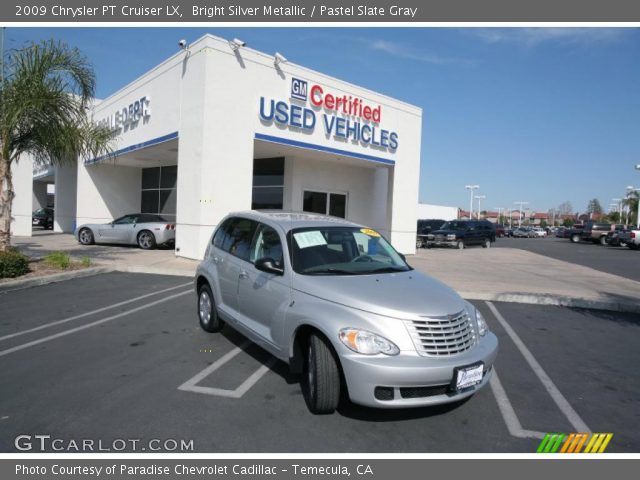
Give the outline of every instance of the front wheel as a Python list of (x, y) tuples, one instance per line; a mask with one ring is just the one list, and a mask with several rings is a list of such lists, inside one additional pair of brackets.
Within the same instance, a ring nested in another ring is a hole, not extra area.
[(222, 328), (224, 324), (218, 315), (211, 289), (208, 284), (203, 284), (198, 290), (198, 296), (197, 311), (200, 325), (203, 330), (212, 333), (219, 332)]
[(156, 247), (156, 243), (155, 236), (151, 232), (147, 230), (143, 230), (138, 234), (137, 241), (139, 247), (146, 250), (154, 249)]
[(460, 240), (456, 243), (456, 245), (457, 249), (461, 250), (465, 248), (465, 246), (464, 241)]
[(78, 236), (79, 242), (83, 245), (92, 245), (94, 242), (94, 236), (92, 232), (89, 228), (84, 228), (79, 232)]
[(490, 248), (491, 246), (491, 240), (489, 239), (485, 239), (483, 244), (483, 248)]
[(337, 362), (332, 348), (326, 339), (316, 334), (311, 334), (308, 345), (303, 384), (305, 400), (310, 411), (315, 414), (332, 414), (338, 406), (340, 398), (340, 374)]
[(600, 245), (605, 246), (607, 243), (607, 237), (603, 235), (603, 236), (600, 237), (599, 241)]
[(579, 234), (575, 234), (571, 236), (571, 242), (574, 243), (579, 243), (580, 241), (580, 236)]

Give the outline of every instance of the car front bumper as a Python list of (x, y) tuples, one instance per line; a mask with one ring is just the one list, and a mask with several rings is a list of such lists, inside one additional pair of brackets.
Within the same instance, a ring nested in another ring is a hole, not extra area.
[(428, 240), (427, 242), (427, 246), (430, 247), (456, 247), (458, 242), (458, 240)]
[[(458, 401), (470, 396), (485, 386), (491, 378), (493, 365), (498, 349), (498, 339), (490, 331), (475, 347), (461, 354), (448, 357), (423, 357), (414, 352), (402, 352), (397, 356), (365, 356), (353, 352), (341, 355), (341, 363), (351, 401), (361, 405), (380, 408), (400, 408), (436, 405)], [(451, 391), (448, 387), (452, 382), (455, 368), (471, 365), (483, 361), (484, 367), (482, 383), (458, 392)], [(383, 400), (376, 397), (376, 387), (384, 387), (388, 393), (393, 388), (393, 398)]]

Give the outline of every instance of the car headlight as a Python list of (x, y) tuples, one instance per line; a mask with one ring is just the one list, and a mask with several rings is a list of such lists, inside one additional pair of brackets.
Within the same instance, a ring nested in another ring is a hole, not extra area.
[(483, 316), (479, 310), (475, 308), (475, 314), (478, 331), (478, 332), (481, 337), (486, 335), (486, 334), (489, 330), (488, 326)]
[(454, 240), (456, 239), (456, 235), (454, 234), (447, 234), (447, 239), (450, 240)]
[(399, 355), (399, 349), (394, 343), (378, 335), (368, 331), (354, 328), (346, 328), (339, 331), (339, 338), (344, 345), (355, 352), (366, 355), (375, 355), (381, 353), (387, 355)]

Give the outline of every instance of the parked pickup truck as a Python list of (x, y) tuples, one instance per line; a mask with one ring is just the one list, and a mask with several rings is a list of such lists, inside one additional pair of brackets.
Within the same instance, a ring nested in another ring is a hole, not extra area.
[(634, 229), (625, 232), (625, 233), (620, 235), (620, 242), (625, 243), (628, 248), (635, 250), (640, 249), (640, 229)]

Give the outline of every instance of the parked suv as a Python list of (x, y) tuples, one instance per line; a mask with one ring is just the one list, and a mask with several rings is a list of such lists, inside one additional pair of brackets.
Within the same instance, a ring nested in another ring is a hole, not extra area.
[(607, 234), (615, 228), (615, 225), (604, 223), (586, 222), (578, 240), (574, 240), (575, 235), (571, 237), (572, 242), (576, 243), (581, 240), (586, 241), (590, 241), (594, 243), (599, 243), (602, 245), (606, 245), (607, 238)]
[(417, 233), (416, 248), (422, 248), (426, 246), (427, 236), (431, 232), (440, 228), (445, 222), (445, 220), (435, 219), (422, 219), (418, 220), (417, 227)]
[(498, 342), (475, 307), (439, 281), (412, 269), (398, 252), (376, 231), (341, 219), (313, 214), (254, 211), (230, 215), (222, 221), (214, 233), (196, 273), (197, 313), (201, 327), (208, 332), (218, 332), (226, 323), (290, 366), (293, 373), (302, 373), (302, 389), (309, 409), (314, 413), (330, 413), (336, 409), (342, 394), (361, 405), (388, 408), (413, 407), (454, 402), (469, 396), (488, 384), (497, 352)]
[(491, 222), (484, 220), (477, 221), (471, 220), (454, 220), (445, 223), (439, 230), (434, 231), (427, 236), (427, 249), (436, 246), (446, 246), (461, 249), (471, 245), (481, 245), (485, 248), (489, 248), (496, 238), (495, 228)]

